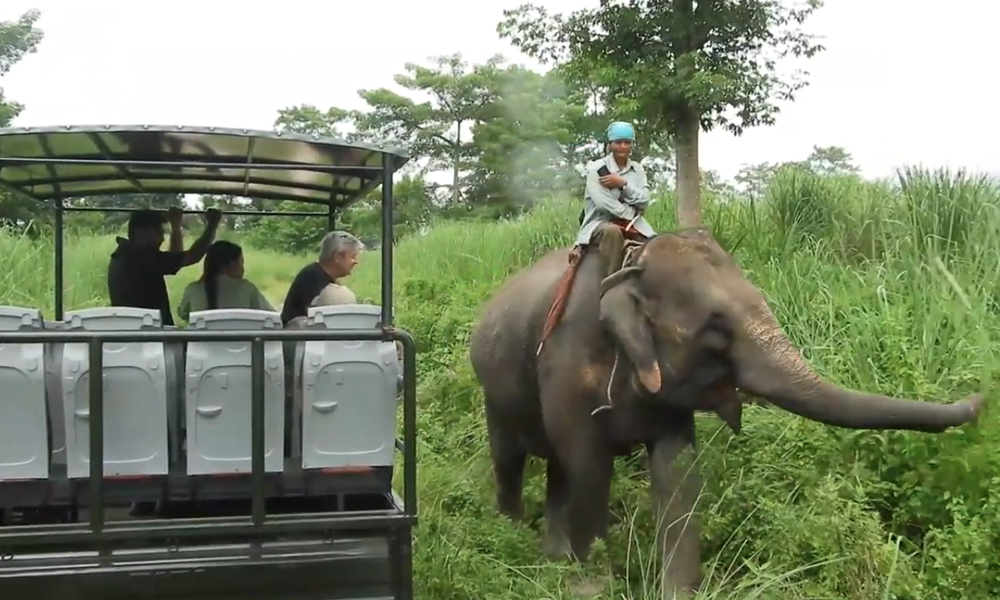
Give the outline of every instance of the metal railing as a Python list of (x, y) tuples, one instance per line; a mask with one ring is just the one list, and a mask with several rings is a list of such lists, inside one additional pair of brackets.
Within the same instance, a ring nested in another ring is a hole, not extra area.
[[(183, 330), (144, 331), (86, 331), (0, 332), (0, 344), (53, 344), (86, 343), (89, 348), (89, 457), (90, 463), (88, 508), (90, 512), (89, 523), (17, 526), (10, 531), (0, 530), (0, 547), (31, 546), (58, 543), (106, 542), (137, 538), (184, 538), (205, 535), (231, 535), (275, 532), (290, 533), (325, 530), (373, 528), (416, 523), (416, 348), (412, 336), (404, 330), (388, 328), (340, 330), (229, 330), (225, 331)], [(106, 524), (103, 493), (104, 473), (104, 401), (103, 378), (93, 374), (103, 373), (103, 347), (105, 343), (232, 342), (251, 341), (251, 447), (252, 507), (251, 516), (145, 520), (141, 523)], [(268, 342), (304, 342), (309, 341), (399, 341), (403, 347), (403, 441), (395, 440), (403, 456), (403, 514), (387, 515), (382, 511), (358, 511), (349, 513), (266, 515), (264, 345)]]

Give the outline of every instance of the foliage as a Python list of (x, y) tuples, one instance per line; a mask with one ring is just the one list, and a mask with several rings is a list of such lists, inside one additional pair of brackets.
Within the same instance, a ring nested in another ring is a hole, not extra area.
[[(707, 542), (703, 559), (710, 576), (701, 598), (803, 600), (808, 598), (958, 600), (1000, 597), (1000, 455), (1000, 420), (992, 413), (979, 425), (936, 435), (907, 432), (867, 432), (831, 428), (773, 409), (746, 407), (743, 434), (735, 437), (712, 415), (699, 416), (700, 460), (707, 486), (700, 503)], [(731, 248), (749, 278), (764, 291), (777, 318), (817, 371), (838, 384), (876, 392), (946, 400), (989, 385), (999, 349), (1000, 303), (995, 283), (1000, 273), (995, 257), (1000, 250), (1000, 192), (995, 182), (962, 173), (906, 169), (895, 182), (868, 182), (852, 177), (781, 173), (755, 202), (743, 200), (706, 204), (706, 218), (722, 243)], [(467, 359), (467, 338), (482, 303), (507, 277), (574, 236), (577, 202), (561, 199), (545, 201), (520, 220), (497, 223), (439, 223), (426, 234), (402, 239), (395, 250), (398, 323), (418, 340), (420, 524), (415, 531), (415, 577), (418, 597), (461, 600), (480, 597), (502, 600), (569, 599), (568, 583), (575, 577), (613, 573), (602, 598), (656, 599), (651, 517), (643, 469), (623, 459), (617, 463), (612, 508), (623, 520), (587, 568), (545, 560), (539, 546), (544, 479), (539, 463), (530, 463), (527, 481), (528, 526), (518, 527), (496, 514), (480, 394)], [(0, 252), (8, 258), (0, 291), (0, 304), (37, 305), (52, 314), (51, 243), (0, 234)], [(114, 237), (82, 236), (67, 241), (68, 307), (95, 306), (105, 301), (104, 273)], [(247, 274), (277, 306), (298, 269), (313, 257), (258, 250), (248, 239)], [(348, 283), (364, 301), (379, 301), (379, 259), (372, 251)], [(676, 223), (672, 197), (666, 196), (648, 211), (653, 226), (664, 231)], [(168, 281), (175, 305), (185, 284), (200, 275), (194, 266)], [(787, 228), (788, 213), (807, 216), (809, 243), (797, 242), (795, 227)], [(822, 208), (796, 205), (803, 190), (824, 201)], [(932, 207), (938, 217), (914, 220)]]
[(550, 15), (542, 8), (528, 4), (504, 12), (505, 19), (498, 27), (500, 34), (530, 56), (563, 65), (565, 71), (603, 90), (602, 101), (616, 116), (642, 121), (650, 136), (672, 134), (677, 150), (677, 187), (681, 222), (688, 226), (701, 222), (698, 147), (699, 130), (719, 126), (739, 136), (746, 127), (773, 124), (778, 109), (777, 100), (790, 100), (805, 83), (800, 74), (784, 78), (777, 73), (777, 60), (787, 56), (810, 57), (824, 48), (799, 27), (820, 4), (819, 0), (792, 6), (770, 0), (739, 0), (734, 2), (678, 0), (669, 3), (658, 0), (623, 0), (602, 2), (599, 8), (577, 10), (568, 16)]
[[(43, 32), (35, 26), (40, 16), (40, 11), (32, 9), (26, 12), (15, 21), (0, 21), (0, 77), (6, 74), (27, 55), (36, 52), (43, 38)], [(1, 87), (0, 90), (0, 127), (7, 127), (23, 109), (23, 105), (5, 98)]]
[[(36, 10), (28, 10), (15, 21), (0, 21), (0, 77), (6, 74), (27, 55), (36, 52), (43, 38), (43, 33), (36, 25), (41, 13)], [(44, 207), (28, 198), (14, 195), (0, 188), (0, 227), (22, 230), (35, 220), (45, 216)], [(24, 105), (6, 98), (2, 86), (0, 86), (0, 127), (7, 127), (22, 112)], [(30, 231), (34, 235), (38, 231)]]

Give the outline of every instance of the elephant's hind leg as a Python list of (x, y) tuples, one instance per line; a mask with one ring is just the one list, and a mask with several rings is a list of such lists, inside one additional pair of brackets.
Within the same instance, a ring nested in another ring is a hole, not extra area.
[(500, 512), (516, 521), (523, 519), (523, 504), (522, 500), (524, 472), (527, 454), (520, 443), (519, 432), (504, 425), (487, 398), (486, 419), (496, 483), (497, 508)]

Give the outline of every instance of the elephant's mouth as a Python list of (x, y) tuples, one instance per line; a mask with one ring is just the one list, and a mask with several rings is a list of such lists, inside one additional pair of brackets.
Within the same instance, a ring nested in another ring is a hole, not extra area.
[(638, 379), (638, 371), (633, 371), (632, 386), (641, 396), (660, 406), (714, 412), (737, 434), (741, 431), (742, 404), (737, 394), (737, 369), (729, 352), (733, 337), (726, 329), (716, 327), (710, 322), (686, 348), (673, 350), (660, 340), (655, 340), (661, 371), (664, 376), (662, 388), (654, 393), (648, 391)]

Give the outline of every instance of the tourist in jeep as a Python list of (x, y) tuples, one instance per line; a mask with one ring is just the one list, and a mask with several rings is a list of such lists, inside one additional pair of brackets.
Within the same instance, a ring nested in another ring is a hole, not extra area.
[(225, 308), (262, 310), (273, 311), (274, 309), (268, 300), (263, 296), (255, 285), (244, 277), (245, 271), (243, 253), (241, 246), (229, 241), (221, 240), (215, 242), (208, 250), (203, 263), (203, 273), (200, 279), (191, 283), (185, 288), (182, 299), (178, 307), (178, 316), (188, 323), (192, 312)]
[(128, 222), (127, 238), (117, 238), (118, 245), (111, 255), (107, 275), (107, 282), (111, 306), (159, 309), (163, 326), (173, 326), (174, 322), (170, 308), (169, 296), (164, 276), (176, 274), (181, 268), (198, 263), (205, 255), (213, 241), (222, 215), (218, 210), (211, 209), (206, 212), (206, 228), (202, 234), (187, 250), (183, 250), (183, 235), (181, 224), (183, 213), (179, 208), (173, 207), (166, 212), (166, 220), (171, 226), (169, 250), (160, 250), (164, 240), (164, 215), (161, 211), (143, 210), (132, 213)]
[(350, 275), (359, 262), (359, 257), (364, 245), (359, 239), (345, 231), (332, 231), (321, 240), (318, 260), (306, 266), (297, 274), (288, 291), (282, 309), (282, 322), (287, 327), (292, 320), (301, 317), (306, 317), (310, 306), (355, 303), (354, 293), (339, 280)]

